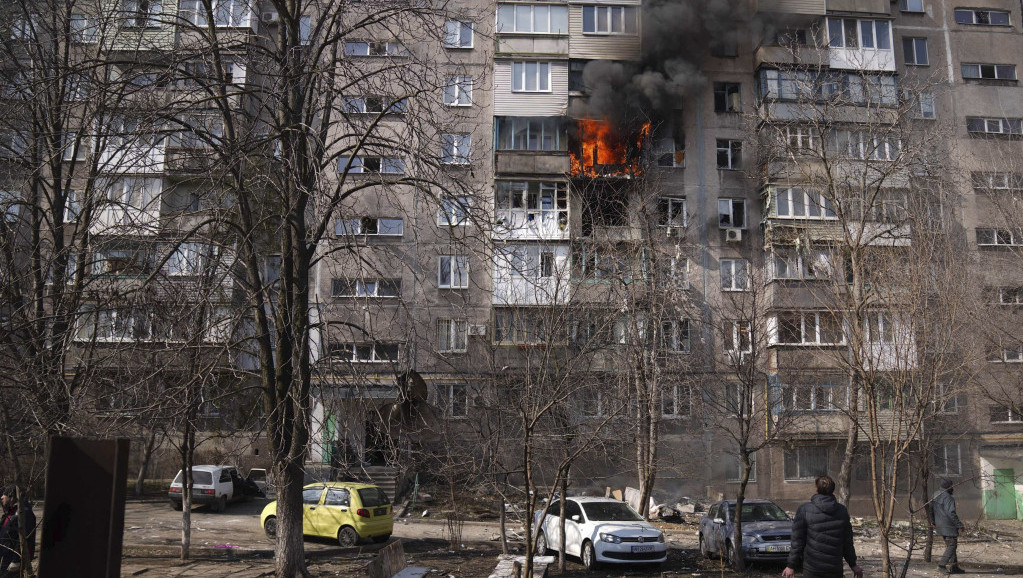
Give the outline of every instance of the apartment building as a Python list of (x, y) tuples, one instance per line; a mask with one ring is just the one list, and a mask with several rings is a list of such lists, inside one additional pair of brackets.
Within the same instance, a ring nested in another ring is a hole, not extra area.
[[(854, 415), (881, 426), (860, 429), (850, 502), (854, 512), (868, 513), (871, 476), (862, 458), (879, 436), (910, 449), (899, 490), (919, 489), (914, 459), (928, 462), (932, 478), (953, 477), (966, 515), (1021, 517), (1023, 426), (1016, 408), (990, 392), (1018, 389), (1019, 339), (1013, 327), (1021, 292), (1017, 234), (1004, 200), (1023, 190), (1018, 64), (1023, 58), (1019, 3), (990, 0), (980, 7), (943, 0), (757, 0), (735, 3), (726, 14), (626, 0), (473, 1), (397, 26), (385, 21), (353, 28), (338, 51), (336, 121), (326, 139), (340, 151), (330, 158), (330, 222), (310, 269), (313, 377), (309, 460), (322, 464), (411, 462), (411, 447), (450, 429), (470, 441), (495, 412), (513, 410), (515, 395), (537, 372), (572, 378), (560, 395), (578, 432), (606, 420), (599, 455), (586, 454), (572, 472), (578, 487), (634, 483), (631, 415), (645, 403), (657, 408), (659, 491), (674, 495), (732, 494), (741, 475), (728, 420), (744, 411), (771, 442), (755, 453), (748, 494), (793, 504), (810, 496), (815, 475), (840, 469)], [(279, 16), (269, 5), (224, 0), (207, 15), (202, 2), (135, 2), (72, 16), (69, 25), (82, 58), (108, 58), (115, 73), (99, 83), (124, 95), (113, 107), (82, 112), (66, 122), (70, 147), (57, 163), (77, 175), (52, 196), (66, 205), (68, 233), (88, 236), (63, 254), (69, 280), (89, 278), (76, 340), (110, 392), (100, 396), (107, 415), (133, 406), (115, 390), (141, 379), (185, 388), (198, 358), (178, 353), (174, 362), (154, 362), (169, 349), (207, 352), (219, 391), (240, 388), (260, 367), (250, 345), (252, 313), (237, 306), (252, 289), (232, 274), (238, 250), (222, 217), (237, 208), (219, 175), (230, 166), (219, 154), (240, 130), (268, 165), (278, 160), (262, 39), (283, 33)], [(957, 242), (975, 302), (992, 295), (983, 337), (942, 357), (910, 320), (930, 294), (879, 299), (849, 314), (855, 288), (881, 287), (873, 273), (947, 240)], [(947, 379), (929, 389), (935, 399), (922, 433), (893, 394), (871, 412), (853, 392), (864, 379), (909, 374), (938, 360)], [(317, 47), (323, 20), (359, 21), (380, 7), (353, 1), (342, 15), (311, 12), (295, 32)], [(13, 114), (4, 122), (5, 184), (20, 194), (16, 160), (26, 149)], [(240, 425), (213, 396), (201, 405), (211, 429)], [(754, 359), (758, 383), (748, 401), (736, 385), (737, 367)], [(259, 255), (265, 288), (276, 284), (281, 256)], [(75, 138), (97, 122), (107, 127), (95, 138)], [(95, 208), (83, 230), (76, 228), (82, 207)], [(219, 33), (215, 60), (203, 30)], [(224, 104), (243, 125), (224, 126)], [(373, 135), (366, 147), (347, 144), (359, 135)], [(8, 76), (7, 97), (17, 96), (17, 78)], [(227, 92), (210, 94), (212, 77)], [(641, 371), (648, 390), (635, 389)]]

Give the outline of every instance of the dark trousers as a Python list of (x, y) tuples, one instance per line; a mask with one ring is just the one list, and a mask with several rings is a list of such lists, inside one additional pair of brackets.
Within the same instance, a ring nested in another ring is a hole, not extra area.
[(843, 578), (843, 572), (831, 573), (821, 573), (805, 571), (802, 574), (803, 578)]
[(954, 567), (958, 567), (957, 550), (957, 536), (943, 536), (946, 548), (944, 552), (938, 561), (938, 565), (942, 566), (946, 566), (950, 568)]

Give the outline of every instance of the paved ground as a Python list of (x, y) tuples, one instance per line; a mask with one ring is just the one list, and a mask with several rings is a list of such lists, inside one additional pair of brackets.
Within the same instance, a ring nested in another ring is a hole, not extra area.
[[(259, 527), (258, 515), (267, 500), (231, 505), (226, 512), (219, 514), (197, 509), (192, 512), (194, 559), (187, 562), (178, 561), (181, 515), (163, 502), (130, 502), (126, 511), (122, 576), (138, 576), (228, 578), (253, 578), (272, 575), (272, 544)], [(447, 526), (442, 520), (428, 518), (396, 521), (394, 537), (402, 539), (409, 562), (438, 570), (430, 575), (440, 578), (486, 577), (497, 562), (496, 557), (500, 552), (498, 523), (466, 521), (462, 534), (464, 549), (451, 550), (447, 540)], [(715, 562), (698, 557), (694, 525), (659, 523), (669, 541), (670, 557), (664, 567), (610, 568), (588, 573), (575, 561), (570, 561), (565, 573), (552, 572), (552, 576), (616, 578), (622, 576), (658, 578), (665, 576), (702, 576), (732, 574)], [(1023, 576), (1023, 522), (986, 523), (989, 531), (983, 535), (965, 536), (960, 545), (960, 558), (972, 576)], [(342, 550), (331, 540), (306, 539), (306, 551), (312, 576), (360, 576), (362, 567), (382, 545), (368, 544)], [(880, 576), (878, 540), (868, 531), (857, 536), (857, 549), (868, 576)], [(940, 577), (933, 564), (923, 563), (917, 554), (907, 573), (908, 578)], [(753, 567), (747, 576), (779, 576), (782, 568), (779, 564)]]

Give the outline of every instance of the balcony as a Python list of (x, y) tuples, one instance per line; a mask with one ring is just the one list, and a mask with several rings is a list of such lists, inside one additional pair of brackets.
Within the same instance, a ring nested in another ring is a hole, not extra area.
[(533, 55), (556, 56), (567, 56), (569, 52), (569, 39), (567, 35), (560, 36), (544, 35), (502, 34), (498, 34), (496, 40), (496, 53), (503, 56), (510, 55)]
[(552, 151), (501, 151), (496, 153), (496, 168), (498, 173), (507, 174), (536, 175), (540, 174), (553, 175), (564, 175), (568, 173), (570, 166), (569, 157), (566, 152)]
[(780, 66), (787, 65), (825, 66), (830, 62), (826, 50), (814, 47), (799, 46), (794, 47), (775, 45), (766, 45), (758, 48), (755, 53), (755, 67), (758, 68), (764, 64)]
[(826, 14), (827, 4), (826, 0), (754, 0), (753, 3), (755, 13), (777, 13), (784, 14), (817, 15), (822, 16)]

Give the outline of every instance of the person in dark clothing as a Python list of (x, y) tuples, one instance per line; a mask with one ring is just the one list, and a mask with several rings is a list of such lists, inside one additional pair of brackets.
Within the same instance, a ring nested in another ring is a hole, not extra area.
[(946, 547), (944, 553), (939, 559), (937, 566), (939, 570), (952, 574), (965, 572), (958, 566), (957, 547), (959, 530), (964, 527), (957, 515), (955, 501), (953, 497), (954, 485), (951, 479), (944, 479), (941, 483), (941, 488), (932, 499), (930, 511), (931, 523), (937, 534), (943, 537)]
[(808, 503), (799, 507), (793, 522), (790, 555), (782, 577), (791, 578), (800, 567), (806, 578), (841, 578), (843, 574), (843, 559), (850, 565), (856, 578), (862, 578), (864, 572), (857, 564), (850, 518), (846, 507), (838, 503), (834, 497), (835, 482), (827, 475), (816, 478), (816, 493)]
[(18, 507), (17, 491), (15, 486), (7, 486), (0, 495), (0, 506), (3, 510), (3, 514), (0, 520), (0, 577), (7, 576), (12, 564), (21, 560), (21, 543), (18, 524), (23, 523), (27, 536), (28, 554), (30, 559), (34, 557), (36, 519), (29, 503), (23, 497), (21, 501), (23, 512)]

